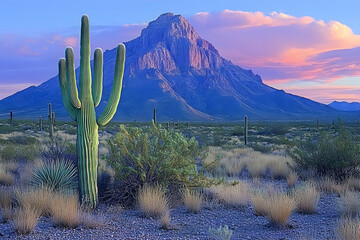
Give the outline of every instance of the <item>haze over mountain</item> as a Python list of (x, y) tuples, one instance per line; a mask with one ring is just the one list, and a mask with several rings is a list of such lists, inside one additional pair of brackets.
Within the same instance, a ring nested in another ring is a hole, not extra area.
[[(331, 118), (346, 114), (326, 105), (273, 88), (263, 83), (261, 77), (250, 70), (246, 70), (221, 57), (218, 51), (207, 41), (201, 38), (185, 18), (180, 15), (166, 13), (157, 18), (146, 27), (138, 38), (125, 43), (127, 49), (123, 88), (120, 103), (114, 120), (131, 121), (135, 119), (141, 121), (149, 121), (152, 117), (153, 108), (157, 107), (157, 117), (160, 121), (179, 120), (201, 121), (218, 120), (230, 120), (243, 119), (244, 114), (253, 119), (264, 119), (275, 120), (298, 119)], [(63, 105), (57, 75), (37, 87), (30, 87), (0, 101), (0, 117), (8, 116), (9, 110), (13, 110), (15, 117), (33, 119), (39, 116), (47, 116), (47, 104), (51, 103), (58, 119), (70, 119)], [(97, 109), (98, 114), (104, 108), (111, 91), (115, 62), (116, 48), (104, 52), (104, 86), (102, 102)], [(76, 72), (78, 78), (79, 69)]]
[(360, 103), (358, 102), (349, 102), (351, 103), (344, 101), (340, 101), (342, 102), (337, 101), (334, 101), (328, 105), (338, 110), (343, 111), (360, 111)]

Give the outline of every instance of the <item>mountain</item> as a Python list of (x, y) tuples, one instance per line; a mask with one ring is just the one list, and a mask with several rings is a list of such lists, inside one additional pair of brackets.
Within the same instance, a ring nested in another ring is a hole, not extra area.
[(351, 102), (351, 103), (344, 101), (341, 102), (337, 101), (334, 101), (328, 105), (338, 110), (343, 111), (360, 111), (360, 103), (358, 102)]
[[(284, 120), (295, 119), (332, 118), (342, 113), (329, 106), (273, 88), (263, 83), (261, 77), (250, 70), (246, 70), (221, 57), (215, 47), (207, 41), (201, 38), (185, 18), (180, 15), (167, 13), (160, 16), (143, 30), (138, 38), (125, 43), (127, 49), (123, 88), (122, 94), (115, 120), (130, 121), (135, 119), (141, 121), (149, 121), (152, 117), (153, 108), (157, 107), (157, 117), (160, 121), (183, 120), (195, 121), (228, 120), (243, 119), (245, 114), (254, 119)], [(36, 87), (30, 87), (0, 101), (0, 116), (7, 116), (10, 109), (14, 111), (14, 117), (29, 118), (33, 119), (39, 116), (47, 116), (47, 106), (50, 101), (58, 119), (69, 119), (67, 112), (63, 106), (57, 76)], [(116, 48), (104, 52), (104, 86), (102, 102), (97, 109), (98, 114), (102, 111), (110, 94), (115, 62)], [(78, 68), (76, 72), (77, 78), (79, 74)]]

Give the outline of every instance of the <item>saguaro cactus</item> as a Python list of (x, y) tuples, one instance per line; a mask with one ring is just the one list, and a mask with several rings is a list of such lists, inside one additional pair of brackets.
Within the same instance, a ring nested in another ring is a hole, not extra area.
[(245, 115), (244, 128), (244, 140), (246, 146), (248, 143), (248, 119), (247, 115)]
[(43, 129), (42, 122), (42, 118), (40, 115), (39, 120), (39, 130), (42, 131)]
[(52, 138), (54, 134), (54, 126), (55, 118), (55, 114), (56, 113), (52, 112), (52, 107), (50, 102), (49, 105), (49, 112), (48, 116), (49, 130), (49, 134), (50, 138)]
[(14, 112), (10, 111), (10, 124), (12, 127), (13, 123), (13, 113)]
[(156, 124), (156, 108), (154, 108), (153, 117), (154, 124)]
[(79, 84), (80, 92), (78, 96), (75, 76), (74, 57), (73, 51), (71, 47), (66, 48), (65, 59), (59, 59), (59, 80), (62, 94), (63, 102), (69, 114), (77, 123), (77, 147), (79, 180), (79, 189), (81, 201), (90, 207), (96, 207), (98, 199), (97, 180), (98, 152), (98, 126), (103, 126), (109, 122), (116, 112), (118, 104), (120, 99), (125, 60), (125, 45), (119, 44), (117, 48), (116, 64), (113, 84), (111, 94), (106, 107), (96, 120), (95, 108), (99, 105), (102, 95), (103, 67), (103, 53), (101, 49), (97, 48), (94, 54), (94, 81), (92, 86), (92, 79), (90, 64), (90, 53), (89, 22), (88, 17), (84, 15), (81, 22), (80, 75)]

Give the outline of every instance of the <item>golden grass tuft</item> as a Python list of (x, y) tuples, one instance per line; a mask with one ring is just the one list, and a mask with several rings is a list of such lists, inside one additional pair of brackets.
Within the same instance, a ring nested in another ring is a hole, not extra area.
[(50, 209), (51, 217), (55, 225), (57, 226), (69, 228), (73, 228), (77, 227), (80, 223), (80, 213), (79, 208), (80, 208), (78, 200), (78, 196), (74, 194), (54, 193), (52, 198), (50, 202)]
[(360, 239), (360, 224), (359, 220), (349, 219), (351, 218), (345, 218), (347, 219), (342, 219), (339, 223), (337, 228), (336, 229), (336, 239), (341, 240), (356, 240)]
[(352, 177), (351, 177), (345, 182), (347, 183), (345, 183), (349, 190), (354, 191), (360, 191), (360, 179)]
[(235, 186), (222, 184), (222, 185), (210, 187), (209, 190), (212, 193), (216, 195), (218, 199), (226, 204), (227, 204), (234, 207), (246, 207), (250, 200), (250, 188), (248, 184), (243, 182), (238, 182)]
[(263, 192), (255, 192), (257, 193), (253, 193), (251, 197), (251, 202), (253, 206), (255, 213), (255, 215), (260, 216), (265, 216), (267, 215), (268, 205), (267, 207), (268, 201), (268, 199), (269, 195)]
[(29, 206), (25, 206), (27, 207), (20, 207), (16, 213), (15, 214), (14, 223), (16, 232), (22, 235), (29, 234), (33, 232), (36, 226), (41, 215), (41, 213), (36, 209)]
[(298, 180), (298, 174), (296, 172), (292, 171), (288, 174), (287, 178), (287, 182), (289, 187), (294, 187), (295, 185)]
[(193, 191), (186, 189), (184, 192), (183, 197), (184, 203), (186, 207), (189, 212), (197, 213), (200, 211), (202, 202), (203, 199), (201, 194), (199, 192)]
[(45, 188), (29, 188), (27, 189), (19, 189), (15, 190), (15, 198), (21, 207), (25, 209), (33, 209), (40, 213), (41, 215), (48, 216), (50, 213), (50, 204), (53, 196), (51, 191)]
[(310, 183), (308, 183), (303, 186), (298, 188), (294, 191), (294, 197), (296, 204), (297, 210), (302, 213), (309, 214), (318, 212), (317, 211), (318, 205), (320, 198), (320, 194), (317, 190), (314, 184)]
[(138, 201), (140, 208), (145, 214), (148, 217), (160, 217), (165, 213), (168, 211), (169, 207), (168, 201), (166, 197), (165, 196), (163, 189), (159, 186), (157, 185), (153, 186), (145, 185), (139, 190), (138, 197)]
[(321, 180), (317, 183), (317, 187), (319, 190), (319, 191), (330, 194), (335, 193), (339, 196), (344, 195), (347, 190), (348, 186), (346, 184), (342, 184), (338, 183), (334, 180), (328, 177)]
[(360, 206), (360, 198), (358, 194), (359, 193), (347, 191), (344, 195), (341, 196), (338, 202), (339, 204), (340, 213), (344, 216), (356, 216), (359, 214)]
[(170, 224), (171, 220), (170, 211), (168, 211), (170, 210), (166, 211), (161, 215), (160, 219), (162, 226), (162, 228), (166, 230), (170, 229)]
[(279, 194), (271, 195), (268, 200), (268, 204), (266, 204), (267, 210), (266, 209), (267, 217), (268, 219), (271, 224), (278, 225), (286, 226), (288, 220), (291, 214), (295, 209), (296, 205), (295, 201), (286, 194), (282, 193), (277, 193)]
[(12, 204), (12, 192), (10, 190), (2, 189), (0, 187), (0, 208), (4, 208), (3, 209), (7, 208), (11, 208)]
[(12, 185), (14, 180), (13, 175), (4, 169), (2, 165), (0, 165), (0, 185), (3, 185), (8, 186)]

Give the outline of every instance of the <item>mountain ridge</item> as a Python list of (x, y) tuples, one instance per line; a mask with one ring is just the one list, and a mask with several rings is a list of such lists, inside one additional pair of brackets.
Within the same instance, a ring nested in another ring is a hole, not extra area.
[[(140, 36), (130, 41), (125, 43), (127, 49), (122, 96), (114, 120), (129, 121), (135, 120), (148, 121), (152, 118), (153, 107), (157, 108), (158, 120), (163, 121), (179, 120), (196, 121), (228, 121), (242, 119), (245, 114), (254, 119), (310, 119), (315, 117), (332, 117), (342, 113), (329, 106), (273, 88), (263, 83), (261, 77), (250, 70), (246, 70), (223, 58), (212, 44), (201, 38), (190, 24), (183, 16), (170, 13), (164, 13), (142, 30)], [(58, 119), (70, 119), (62, 103), (58, 80), (56, 76), (36, 87), (30, 87), (0, 101), (0, 116), (4, 116), (11, 110), (22, 114), (22, 118), (32, 118), (40, 116), (47, 116), (47, 105), (50, 101)], [(110, 94), (115, 63), (116, 48), (104, 51), (104, 63), (103, 98), (98, 108), (97, 113), (102, 111)], [(78, 79), (78, 68), (76, 74)]]

